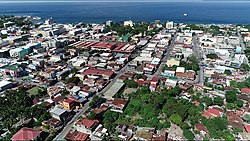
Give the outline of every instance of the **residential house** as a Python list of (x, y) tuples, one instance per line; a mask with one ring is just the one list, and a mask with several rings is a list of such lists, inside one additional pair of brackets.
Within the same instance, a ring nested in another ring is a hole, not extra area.
[(208, 110), (204, 111), (202, 115), (208, 119), (216, 117), (221, 117), (223, 113), (222, 112), (218, 110), (213, 108), (209, 108)]
[(123, 113), (123, 109), (124, 109), (128, 101), (129, 100), (127, 100), (120, 98), (118, 99), (114, 99), (112, 102), (112, 106), (111, 111)]
[(106, 127), (105, 129), (102, 124), (99, 124), (98, 126), (93, 132), (90, 136), (90, 138), (91, 140), (100, 141), (104, 139), (104, 137), (108, 135)]
[(165, 69), (163, 75), (166, 77), (174, 77), (175, 75), (175, 71), (171, 69), (172, 70), (168, 69), (166, 71)]
[(50, 113), (52, 117), (63, 122), (66, 121), (67, 117), (68, 119), (69, 114), (67, 110), (55, 107), (54, 108), (50, 110)]
[(175, 65), (175, 66), (179, 66), (180, 64), (180, 59), (174, 58), (170, 58), (172, 59), (168, 59), (166, 65), (169, 67), (171, 67)]
[(63, 138), (69, 141), (87, 141), (89, 137), (89, 134), (83, 133), (75, 130), (71, 130), (66, 134), (67, 135)]
[(74, 106), (75, 101), (72, 99), (68, 99), (70, 98), (66, 99), (63, 103), (63, 105), (64, 109), (71, 110), (75, 107)]
[(250, 95), (250, 88), (242, 88), (241, 91), (242, 94), (245, 94)]
[(30, 128), (24, 127), (22, 128), (16, 133), (12, 136), (11, 140), (14, 141), (29, 140), (37, 140), (41, 139), (41, 134), (42, 132), (38, 130)]
[(86, 118), (82, 118), (84, 119), (81, 119), (75, 123), (73, 127), (78, 131), (84, 133), (88, 134), (92, 134), (92, 133), (97, 127), (99, 123), (99, 121), (97, 120), (90, 120)]
[(22, 75), (23, 70), (20, 66), (16, 64), (11, 64), (13, 65), (8, 65), (0, 67), (0, 72), (4, 75), (9, 75), (13, 77), (18, 77)]

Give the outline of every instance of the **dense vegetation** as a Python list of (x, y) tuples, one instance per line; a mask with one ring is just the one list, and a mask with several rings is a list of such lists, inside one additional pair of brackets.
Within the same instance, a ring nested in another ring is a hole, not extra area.
[(170, 90), (165, 89), (160, 92), (150, 92), (147, 87), (141, 87), (134, 93), (130, 93), (130, 100), (128, 104), (123, 113), (116, 113), (109, 110), (105, 112), (102, 116), (102, 120), (106, 128), (110, 131), (114, 131), (116, 125), (119, 124), (133, 125), (145, 127), (153, 127), (159, 129), (170, 127), (170, 122), (174, 123), (181, 127), (185, 131), (185, 135), (190, 139), (193, 137), (193, 133), (189, 129), (197, 123), (201, 117), (201, 114), (203, 110), (203, 106), (196, 106), (188, 101), (188, 100), (176, 98), (180, 95), (181, 91), (179, 87), (175, 87), (174, 89)]
[(218, 55), (216, 54), (207, 54), (206, 57), (209, 58), (214, 59), (218, 58)]
[(30, 25), (31, 25), (31, 21), (27, 20), (24, 19), (27, 17), (18, 17), (10, 16), (2, 15), (4, 16), (0, 16), (0, 28), (3, 28), (4, 27), (4, 23), (8, 22), (12, 22), (16, 24), (17, 26)]
[(148, 26), (152, 25), (149, 23), (144, 22), (138, 23), (136, 23), (132, 26), (134, 27), (127, 27), (123, 26), (123, 23), (119, 23), (119, 22), (109, 27), (105, 28), (103, 32), (108, 33), (106, 32), (115, 31), (118, 33), (119, 36), (127, 35), (125, 34), (130, 33), (134, 35), (141, 33), (143, 34), (146, 33), (146, 35), (153, 35), (160, 30), (157, 28), (156, 27), (151, 30), (148, 30)]
[(198, 71), (199, 69), (198, 61), (196, 57), (192, 54), (193, 55), (191, 55), (187, 58), (187, 62), (181, 61), (180, 63), (180, 67), (185, 67), (186, 70), (191, 70)]
[(46, 104), (42, 104), (34, 106), (32, 106), (33, 104), (32, 99), (27, 95), (23, 89), (19, 89), (18, 91), (7, 91), (3, 97), (0, 97), (0, 104), (0, 129), (6, 129), (10, 130), (11, 133), (6, 139), (16, 132), (16, 128), (12, 128), (13, 125), (22, 120), (25, 120), (31, 118), (35, 118), (36, 120), (34, 126), (40, 126), (42, 121), (46, 120), (46, 119), (50, 118), (50, 114), (47, 112), (46, 108)]

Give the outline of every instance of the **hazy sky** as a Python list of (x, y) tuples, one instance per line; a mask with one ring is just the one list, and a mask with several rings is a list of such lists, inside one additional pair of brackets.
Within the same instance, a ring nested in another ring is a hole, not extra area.
[(16, 3), (25, 2), (250, 2), (250, 0), (0, 0), (0, 2), (9, 3), (13, 3), (18, 2)]
[(11, 2), (9, 1), (14, 2), (27, 2), (31, 1), (32, 2), (47, 1), (53, 2), (54, 1), (68, 1), (66, 2), (75, 1), (75, 2), (78, 1), (80, 2), (81, 1), (85, 2), (83, 1), (90, 1), (88, 2), (95, 1), (105, 1), (120, 2), (132, 2), (136, 1), (147, 2), (153, 2), (157, 1), (166, 2), (176, 2), (174, 1), (179, 2), (195, 2), (210, 1), (216, 2), (216, 1), (220, 2), (222, 1), (226, 1), (231, 2), (231, 1), (235, 2), (242, 1), (250, 1), (250, 0), (0, 0), (0, 1)]

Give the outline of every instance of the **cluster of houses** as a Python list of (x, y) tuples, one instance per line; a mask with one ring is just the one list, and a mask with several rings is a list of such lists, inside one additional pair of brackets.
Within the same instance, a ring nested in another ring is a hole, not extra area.
[[(208, 83), (225, 88), (226, 90), (231, 88), (230, 81), (234, 80), (238, 82), (241, 82), (248, 78), (248, 73), (242, 69), (241, 64), (248, 64), (248, 60), (244, 52), (244, 48), (241, 44), (241, 38), (237, 36), (212, 36), (212, 34), (195, 31), (186, 30), (177, 33), (177, 37), (173, 37), (175, 31), (173, 22), (168, 22), (166, 26), (168, 30), (163, 30), (151, 37), (140, 38), (141, 35), (135, 35), (127, 34), (120, 37), (114, 31), (106, 33), (102, 32), (106, 26), (111, 26), (113, 21), (107, 21), (106, 25), (102, 24), (93, 24), (87, 27), (80, 24), (73, 25), (69, 24), (55, 24), (50, 18), (43, 23), (39, 23), (33, 26), (28, 33), (24, 33), (19, 27), (11, 26), (1, 29), (1, 34), (7, 35), (7, 38), (0, 40), (0, 74), (1, 76), (0, 87), (1, 96), (6, 89), (16, 89), (22, 87), (30, 88), (27, 93), (38, 96), (32, 101), (36, 104), (45, 103), (48, 110), (51, 116), (49, 120), (43, 122), (42, 124), (58, 131), (62, 130), (75, 116), (81, 109), (88, 108), (85, 104), (92, 99), (92, 95), (101, 95), (106, 101), (91, 110), (97, 115), (109, 110), (122, 114), (129, 100), (124, 98), (115, 98), (116, 94), (125, 89), (125, 80), (132, 80), (140, 86), (148, 86), (151, 91), (160, 91), (163, 85), (173, 89), (177, 85), (183, 90), (182, 97), (191, 100), (191, 95), (185, 91), (191, 88), (197, 89), (210, 88), (202, 85), (198, 85), (194, 84), (196, 78), (200, 76), (194, 71), (181, 66), (181, 62), (187, 62), (190, 55), (194, 54), (193, 43), (193, 33), (197, 34), (199, 38), (198, 46), (201, 51), (204, 77)], [(139, 127), (121, 124), (114, 127), (119, 139), (124, 140), (181, 140), (185, 139), (181, 128), (173, 124), (168, 129), (158, 130), (154, 128)], [(103, 140), (109, 135), (109, 131), (105, 128), (101, 121), (80, 116), (73, 124), (71, 129), (63, 139), (70, 140)], [(250, 135), (250, 125), (242, 120), (244, 116), (250, 114), (249, 106), (245, 105), (241, 109), (235, 110), (225, 110), (218, 106), (212, 106), (203, 112), (203, 116), (209, 119), (226, 115), (228, 116), (229, 126), (232, 128), (238, 128), (246, 131), (238, 135), (238, 139), (249, 139)], [(10, 139), (15, 140), (40, 140), (42, 132), (31, 128), (23, 127)], [(205, 126), (198, 122), (194, 128), (201, 133), (195, 137), (199, 139), (205, 136), (208, 132)], [(245, 101), (249, 101), (250, 88), (243, 88), (240, 92), (245, 95), (237, 97)], [(221, 96), (224, 98), (225, 91), (211, 91), (208, 92), (214, 96)], [(40, 91), (48, 93), (48, 97), (39, 97)], [(124, 26), (133, 26), (133, 21), (125, 21)], [(172, 48), (169, 47), (173, 38), (175, 42)], [(193, 104), (200, 105), (198, 101), (193, 101)], [(224, 73), (229, 70), (231, 74), (225, 75)], [(212, 55), (219, 56), (214, 58), (208, 57)], [(162, 70), (162, 65), (166, 67)]]

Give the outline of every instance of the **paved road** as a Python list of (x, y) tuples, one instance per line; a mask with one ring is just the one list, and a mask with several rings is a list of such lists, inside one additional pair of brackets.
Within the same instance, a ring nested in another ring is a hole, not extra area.
[[(80, 109), (78, 113), (72, 118), (64, 128), (53, 140), (64, 140), (64, 138), (68, 132), (69, 132), (73, 125), (76, 120), (77, 119), (85, 113), (90, 108), (89, 106), (91, 100), (92, 100), (92, 96), (87, 103), (86, 102), (82, 109)], [(96, 95), (101, 96), (112, 86), (121, 75), (128, 71), (128, 62), (122, 69), (117, 72), (115, 77), (114, 78), (110, 80), (109, 84), (105, 87), (99, 92), (96, 93)]]
[(194, 82), (195, 84), (199, 85), (203, 85), (204, 83), (204, 70), (202, 66), (201, 65), (202, 61), (201, 63), (202, 57), (202, 53), (200, 49), (198, 44), (198, 40), (197, 36), (194, 36), (192, 41), (193, 45), (193, 52), (196, 57), (197, 57), (200, 70), (198, 72), (198, 78), (197, 76)]
[(175, 44), (175, 41), (177, 37), (177, 34), (175, 34), (172, 40), (170, 45), (168, 46), (167, 51), (164, 55), (163, 60), (162, 58), (161, 63), (157, 69), (153, 76), (154, 77), (160, 78), (161, 76), (161, 70), (162, 68), (166, 63), (170, 56), (170, 54), (172, 51)]

